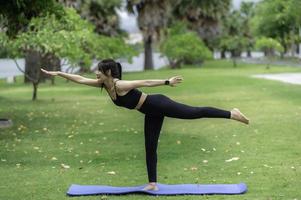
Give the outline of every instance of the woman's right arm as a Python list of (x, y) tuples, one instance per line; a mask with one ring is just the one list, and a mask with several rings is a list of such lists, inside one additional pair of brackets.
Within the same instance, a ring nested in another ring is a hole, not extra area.
[(72, 81), (76, 83), (83, 84), (95, 87), (101, 87), (99, 86), (104, 82), (99, 79), (94, 79), (86, 78), (82, 76), (74, 74), (71, 74), (59, 71), (49, 71), (42, 69), (40, 70), (46, 74), (54, 76), (60, 76), (67, 79)]

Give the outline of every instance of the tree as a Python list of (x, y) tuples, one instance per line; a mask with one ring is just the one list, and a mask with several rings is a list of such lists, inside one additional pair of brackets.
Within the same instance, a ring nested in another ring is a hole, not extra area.
[(243, 35), (247, 40), (246, 51), (247, 49), (247, 56), (250, 57), (251, 57), (251, 50), (252, 50), (254, 45), (254, 41), (253, 36), (251, 32), (250, 21), (254, 16), (255, 12), (255, 6), (254, 2), (242, 2), (240, 8), (241, 15), (243, 23), (242, 22), (242, 27)]
[(242, 51), (245, 50), (248, 42), (247, 38), (244, 37), (239, 35), (231, 35), (233, 36), (228, 36), (221, 38), (220, 42), (220, 46), (223, 50), (231, 52), (231, 58), (233, 62), (233, 67), (236, 67), (237, 65), (237, 58), (239, 58), (241, 54)]
[[(27, 55), (31, 52), (29, 55), (35, 57), (35, 61), (41, 60), (37, 58), (51, 54), (61, 58), (65, 58), (72, 64), (77, 64), (82, 61), (86, 67), (90, 66), (92, 59), (102, 59), (106, 57), (113, 57), (111, 58), (124, 57), (129, 59), (136, 53), (128, 46), (124, 42), (121, 38), (112, 38), (98, 35), (93, 32), (94, 26), (81, 18), (73, 9), (65, 9), (65, 15), (58, 19), (54, 14), (48, 14), (43, 17), (33, 18), (28, 25), (28, 31), (18, 34), (15, 39), (9, 40), (7, 46), (10, 52), (11, 57), (14, 58), (23, 55)], [(35, 100), (37, 96), (37, 88), (40, 81), (40, 69), (43, 63), (39, 62), (35, 62), (30, 68), (35, 72), (31, 76), (25, 75), (30, 79), (33, 84), (34, 91), (33, 92), (33, 100)]]
[[(20, 33), (28, 31), (28, 25), (33, 18), (45, 15), (47, 13), (51, 13), (59, 18), (64, 15), (63, 7), (54, 0), (34, 0), (30, 1), (26, 0), (12, 0), (1, 3), (0, 10), (0, 15), (2, 19), (2, 27), (10, 38), (14, 38)], [(52, 60), (48, 62), (47, 66), (49, 70), (54, 70), (61, 67), (56, 64), (52, 66), (52, 64), (58, 61), (58, 58), (54, 56), (41, 57), (37, 57), (33, 51), (28, 51), (25, 55), (25, 70), (24, 83), (31, 82), (29, 76), (36, 77), (36, 73), (35, 66), (40, 62), (47, 63), (47, 59), (51, 58)], [(41, 76), (39, 81), (44, 81), (47, 76)]]
[(263, 37), (256, 40), (256, 48), (257, 48), (263, 51), (268, 58), (267, 69), (269, 69), (270, 64), (272, 60), (275, 56), (276, 51), (280, 52), (280, 53), (284, 51), (284, 49), (280, 43), (276, 40), (272, 38), (269, 38)]
[(127, 8), (131, 13), (135, 13), (135, 9), (138, 14), (138, 24), (139, 28), (142, 32), (143, 36), (144, 48), (144, 53), (145, 57), (144, 62), (144, 68), (145, 70), (154, 68), (153, 62), (152, 49), (153, 44), (156, 38), (159, 38), (162, 31), (167, 25), (168, 20), (170, 12), (169, 13), (170, 7), (170, 2), (167, 0), (127, 0)]
[(233, 62), (233, 66), (236, 67), (237, 63), (236, 61), (241, 55), (242, 51), (247, 50), (249, 55), (251, 50), (253, 47), (253, 41), (252, 36), (250, 32), (248, 23), (251, 13), (251, 4), (243, 3), (240, 10), (233, 10), (228, 13), (225, 17), (222, 23), (222, 33), (218, 39), (218, 46), (221, 52), (222, 58), (225, 58), (225, 52), (228, 51), (231, 53), (231, 58)]
[(168, 58), (171, 68), (179, 68), (183, 64), (198, 64), (202, 63), (206, 59), (212, 58), (212, 54), (199, 37), (195, 32), (187, 31), (183, 24), (175, 24), (169, 31), (167, 39), (163, 41), (160, 47), (161, 52)]
[(252, 23), (253, 31), (255, 35), (260, 36), (270, 37), (275, 39), (279, 41), (284, 48), (285, 53), (291, 45), (291, 43), (295, 43), (296, 35), (298, 38), (299, 30), (301, 23), (301, 18), (300, 13), (301, 5), (301, 1), (297, 0), (265, 0), (260, 2), (259, 2), (257, 8), (256, 6), (255, 15), (251, 22)]
[(95, 25), (95, 30), (98, 34), (110, 36), (118, 36), (121, 31), (119, 28), (119, 23), (118, 16), (116, 10), (116, 9), (120, 8), (122, 4), (122, 0), (58, 0), (59, 2), (68, 7), (72, 7), (73, 8), (85, 19), (86, 19)]
[(220, 23), (225, 15), (230, 10), (231, 0), (222, 0), (224, 1), (216, 0), (189, 0), (191, 1), (185, 0), (175, 0), (173, 8), (173, 16), (178, 20), (187, 22), (189, 29), (196, 31), (208, 47), (212, 50), (214, 49), (214, 41), (221, 33), (221, 28)]
[(32, 1), (24, 0), (12, 0), (8, 1), (4, 1), (0, 2), (0, 18), (2, 23), (2, 27), (6, 30), (7, 35), (13, 39), (18, 33), (23, 32), (27, 30), (27, 26), (32, 18), (35, 17), (40, 16), (47, 12), (55, 14), (57, 16), (63, 16), (64, 12), (61, 6), (53, 0), (30, 0)]
[[(99, 34), (114, 37), (119, 35), (123, 32), (119, 28), (119, 23), (118, 16), (116, 10), (121, 7), (121, 0), (59, 0), (64, 6), (74, 8), (81, 17), (91, 22), (95, 27), (94, 31)], [(91, 70), (80, 63), (80, 72), (86, 72)]]

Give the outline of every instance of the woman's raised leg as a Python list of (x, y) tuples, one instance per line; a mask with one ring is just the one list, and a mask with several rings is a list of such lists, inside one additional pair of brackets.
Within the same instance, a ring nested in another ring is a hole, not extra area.
[(186, 119), (210, 118), (224, 118), (233, 119), (247, 124), (250, 122), (249, 121), (238, 109), (234, 109), (230, 111), (225, 110), (213, 107), (206, 107), (192, 106), (177, 102), (164, 95), (159, 94), (157, 95), (152, 95), (150, 101), (154, 111), (152, 112), (155, 112), (165, 116), (173, 118)]

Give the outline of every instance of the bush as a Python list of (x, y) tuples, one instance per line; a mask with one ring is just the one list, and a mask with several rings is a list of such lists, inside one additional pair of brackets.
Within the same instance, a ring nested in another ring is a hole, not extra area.
[(276, 40), (272, 38), (263, 37), (256, 40), (256, 45), (255, 45), (257, 49), (264, 51), (265, 55), (268, 56), (274, 56), (275, 52), (275, 51), (282, 52), (284, 51), (284, 49), (280, 43)]
[(212, 57), (212, 55), (211, 51), (207, 48), (203, 42), (198, 36), (196, 33), (192, 32), (185, 32), (187, 33), (177, 34), (171, 34), (161, 45), (161, 51), (168, 59), (171, 67), (174, 68), (180, 67), (179, 66), (184, 63), (187, 64), (192, 64), (201, 63), (206, 59), (208, 59)]
[(275, 56), (275, 51), (281, 52), (280, 53), (284, 51), (284, 49), (280, 43), (276, 40), (272, 38), (263, 37), (257, 40), (256, 41), (255, 47), (260, 50), (264, 51), (264, 52), (268, 59), (268, 62), (266, 68), (269, 69), (270, 64)]

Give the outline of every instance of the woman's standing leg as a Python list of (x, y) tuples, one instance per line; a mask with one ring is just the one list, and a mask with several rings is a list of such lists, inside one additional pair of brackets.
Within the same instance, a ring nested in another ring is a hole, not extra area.
[(144, 126), (145, 142), (146, 162), (147, 166), (148, 178), (150, 183), (155, 182), (157, 182), (157, 151), (158, 141), (163, 122), (164, 118), (164, 116), (159, 115), (155, 115), (145, 114), (145, 122)]

